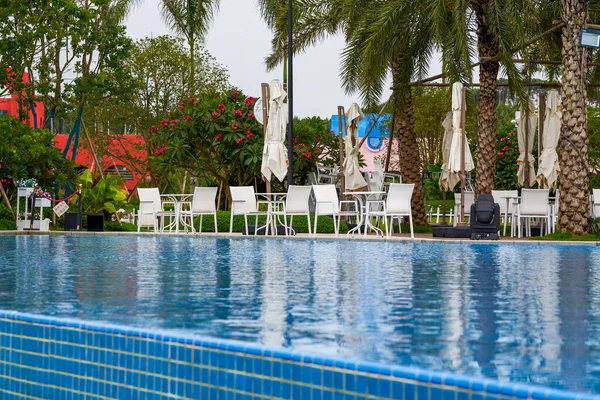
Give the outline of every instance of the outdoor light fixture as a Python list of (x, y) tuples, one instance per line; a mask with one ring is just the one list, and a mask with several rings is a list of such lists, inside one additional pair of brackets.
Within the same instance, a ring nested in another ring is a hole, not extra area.
[(600, 30), (590, 29), (586, 28), (582, 28), (580, 35), (580, 46), (584, 47), (595, 48), (600, 48)]

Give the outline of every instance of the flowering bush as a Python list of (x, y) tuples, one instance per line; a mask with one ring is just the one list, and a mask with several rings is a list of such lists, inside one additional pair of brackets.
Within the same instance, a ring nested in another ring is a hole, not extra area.
[(257, 122), (252, 113), (256, 98), (245, 95), (238, 90), (234, 90), (227, 93), (204, 92), (200, 96), (182, 99), (176, 107), (167, 113), (168, 117), (162, 121), (160, 126), (152, 128), (153, 135), (151, 141), (153, 148), (152, 159), (161, 170), (169, 171), (176, 167), (182, 168), (195, 176), (209, 179), (214, 184), (223, 184), (227, 194), (229, 185), (247, 185), (260, 178), (260, 170), (264, 140), (263, 127)]
[(500, 190), (513, 190), (518, 188), (517, 171), (517, 159), (519, 155), (518, 146), (518, 142), (515, 126), (507, 126), (498, 132), (498, 138), (496, 146), (497, 153), (496, 164), (496, 187)]
[(25, 178), (27, 179), (23, 179), (17, 180), (14, 182), (17, 187), (32, 187), (37, 186), (37, 180), (34, 178)]

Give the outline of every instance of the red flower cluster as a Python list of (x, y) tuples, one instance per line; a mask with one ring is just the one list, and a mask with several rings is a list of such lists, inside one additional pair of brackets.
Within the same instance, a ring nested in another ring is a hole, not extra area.
[(240, 110), (235, 110), (235, 113), (236, 117), (241, 117), (243, 114), (244, 113)]
[(257, 99), (251, 96), (248, 96), (245, 100), (246, 105), (248, 106), (252, 106), (256, 100)]
[(508, 140), (507, 139), (506, 137), (503, 137), (499, 140), (504, 141)]
[(249, 112), (247, 116), (250, 118), (255, 118), (254, 114), (250, 113)]
[(167, 151), (167, 149), (164, 144), (163, 144), (161, 148), (157, 150), (152, 154), (156, 155), (160, 155)]
[(174, 125), (175, 125), (180, 121), (176, 119), (172, 120), (169, 122)]
[(236, 138), (236, 142), (239, 146), (240, 145), (243, 143), (244, 139), (245, 138), (238, 138), (237, 140)]
[(516, 135), (515, 134), (515, 132), (510, 132), (509, 134), (512, 136)]
[(191, 116), (184, 116), (184, 118), (182, 118), (186, 121), (189, 121), (193, 119)]
[(2, 178), (0, 182), (4, 185), (9, 185), (11, 183), (10, 179), (4, 178)]
[(219, 104), (218, 107), (222, 112), (225, 110), (225, 105), (223, 104)]
[(305, 158), (310, 159), (312, 158), (312, 153), (311, 155), (310, 151), (306, 150), (300, 153), (301, 156)]
[(253, 136), (253, 133), (252, 132), (248, 132), (246, 135), (246, 137), (249, 141)]
[(185, 107), (182, 105), (180, 105), (176, 107), (178, 108), (178, 109), (182, 111), (183, 111)]
[(504, 153), (500, 151), (496, 154), (498, 154), (498, 156), (503, 156), (504, 154)]
[(152, 134), (156, 134), (158, 131), (158, 127), (154, 126), (151, 127), (151, 132)]
[(317, 147), (315, 147), (314, 150), (315, 153), (320, 153), (321, 151), (321, 149)]
[(193, 103), (195, 102), (195, 98), (194, 97), (190, 97), (189, 100), (192, 104)]
[(215, 111), (216, 112), (212, 112), (212, 114), (211, 114), (213, 118), (213, 119), (217, 119), (220, 115), (219, 113)]
[(238, 97), (240, 93), (239, 91), (235, 90), (232, 91), (232, 96), (234, 99)]
[(238, 129), (239, 125), (238, 121), (237, 123), (236, 121), (232, 126), (232, 128), (234, 131)]
[(321, 136), (317, 135), (318, 136), (315, 136), (316, 141), (319, 142), (321, 140)]
[(169, 122), (168, 120), (162, 120), (161, 123), (164, 127), (168, 126)]
[(222, 135), (219, 133), (214, 137), (219, 141), (222, 139)]
[(508, 146), (504, 146), (502, 150), (505, 151), (509, 150), (509, 147)]

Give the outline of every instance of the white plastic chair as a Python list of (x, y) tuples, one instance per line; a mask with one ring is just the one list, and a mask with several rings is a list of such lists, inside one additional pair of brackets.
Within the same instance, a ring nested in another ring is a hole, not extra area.
[[(165, 211), (163, 207), (164, 204), (168, 204), (171, 202), (165, 202), (161, 201), (160, 193), (158, 188), (138, 188), (137, 190), (140, 201), (140, 205), (138, 213), (138, 232), (140, 232), (141, 227), (152, 227), (154, 232), (158, 232), (160, 227), (161, 230), (164, 228), (164, 218), (166, 217), (175, 218), (175, 211)], [(158, 222), (159, 218), (161, 221), (160, 226)]]
[(246, 234), (248, 233), (248, 216), (255, 216), (255, 236), (258, 230), (258, 217), (269, 214), (267, 210), (263, 211), (259, 210), (260, 204), (268, 204), (268, 201), (257, 201), (256, 195), (253, 186), (235, 186), (230, 188), (232, 202), (230, 224), (230, 233), (232, 233), (233, 227), (233, 220), (235, 215), (244, 215)]
[[(474, 191), (465, 191), (464, 194), (465, 205), (464, 206), (464, 215), (468, 221), (470, 217), (471, 206), (474, 202)], [(453, 225), (456, 226), (460, 218), (460, 205), (461, 197), (460, 193), (454, 193), (455, 202), (454, 213), (455, 218), (454, 219)]]
[[(312, 187), (316, 203), (315, 209), (314, 234), (317, 234), (317, 228), (318, 216), (328, 215), (333, 217), (334, 229), (336, 236), (339, 235), (339, 229), (340, 221), (342, 216), (352, 216), (358, 219), (359, 213), (358, 204), (356, 200), (340, 201), (334, 184), (329, 185), (313, 185)], [(343, 204), (354, 205), (354, 210), (343, 210)]]
[[(520, 203), (517, 207), (517, 224), (518, 236), (520, 239), (522, 232), (521, 225), (521, 221), (523, 218), (527, 218), (526, 233), (527, 236), (531, 236), (531, 218), (546, 218), (546, 234), (549, 233), (551, 222), (551, 208), (549, 204), (549, 189), (522, 189), (521, 194), (521, 199)], [(539, 234), (543, 235), (542, 230)]]
[[(499, 204), (501, 217), (503, 220), (506, 214), (506, 220), (504, 221), (503, 236), (506, 236), (506, 228), (510, 219), (511, 231), (512, 233), (514, 222), (514, 209), (518, 202), (518, 190), (492, 190), (491, 193), (495, 203)], [(507, 208), (507, 202), (506, 197), (515, 197), (514, 199), (510, 199), (508, 209)]]
[(217, 221), (216, 198), (218, 191), (218, 187), (195, 187), (193, 197), (190, 205), (190, 209), (181, 211), (181, 216), (184, 218), (189, 218), (192, 231), (192, 233), (195, 233), (193, 222), (194, 217), (200, 216), (199, 229), (199, 233), (202, 233), (202, 221), (203, 215), (214, 215), (214, 220), (215, 228), (214, 232), (218, 234)]
[(600, 189), (593, 189), (592, 200), (591, 214), (593, 218), (600, 218)]
[[(306, 216), (308, 227), (308, 233), (312, 235), (310, 216), (310, 199), (312, 188), (311, 186), (304, 186), (290, 185), (284, 202), (282, 200), (283, 209), (271, 211), (271, 216), (282, 216), (284, 221), (285, 234), (287, 237), (292, 229), (293, 221), (293, 216)], [(290, 223), (288, 228), (287, 219), (288, 215), (290, 218)]]
[[(399, 232), (401, 234), (401, 217), (408, 217), (409, 221), (411, 236), (414, 240), (414, 235), (412, 215), (411, 202), (412, 196), (414, 189), (414, 184), (398, 184), (390, 183), (386, 201), (367, 201), (367, 213), (366, 220), (370, 220), (374, 217), (383, 217), (386, 227), (386, 237), (389, 238), (393, 232), (393, 219), (398, 218)], [(372, 211), (371, 203), (379, 203), (383, 205), (383, 211)], [(390, 218), (388, 224), (388, 217)]]
[(381, 181), (382, 185), (389, 186), (390, 183), (402, 183), (402, 177), (400, 174), (385, 172), (384, 171), (381, 160), (376, 159), (373, 161), (374, 165), (374, 169), (373, 173), (374, 177), (379, 178)]

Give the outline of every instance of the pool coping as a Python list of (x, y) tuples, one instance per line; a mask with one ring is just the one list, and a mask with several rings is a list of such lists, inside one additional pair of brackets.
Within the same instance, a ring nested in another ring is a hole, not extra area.
[(500, 399), (569, 400), (600, 400), (600, 394), (570, 391), (523, 383), (504, 381), (447, 372), (436, 371), (413, 367), (357, 360), (335, 356), (316, 354), (266, 346), (262, 344), (201, 336), (183, 332), (162, 329), (140, 328), (124, 325), (79, 319), (48, 316), (4, 309), (0, 309), (0, 318), (31, 324), (51, 325), (59, 328), (74, 329), (133, 338), (153, 340), (176, 344), (187, 347), (196, 347), (212, 349), (234, 354), (242, 353), (251, 356), (261, 357), (313, 367), (329, 368), (346, 373), (355, 373), (386, 378), (426, 386), (430, 389), (434, 388), (464, 391), (474, 395), (494, 396)]
[(371, 236), (365, 237), (361, 235), (349, 236), (342, 234), (338, 236), (331, 234), (319, 234), (315, 235), (303, 234), (298, 234), (294, 236), (285, 236), (243, 235), (240, 233), (216, 233), (211, 232), (195, 233), (184, 233), (124, 232), (98, 232), (76, 231), (34, 231), (0, 230), (0, 236), (16, 236), (20, 235), (47, 236), (119, 236), (170, 237), (206, 238), (272, 240), (272, 239), (309, 240), (352, 241), (375, 242), (418, 243), (429, 243), (480, 245), (487, 245), (491, 244), (500, 245), (539, 245), (543, 246), (547, 245), (580, 246), (600, 246), (600, 241), (574, 241), (526, 240), (503, 239), (495, 241), (489, 240), (451, 239), (423, 238), (395, 237), (390, 238)]

